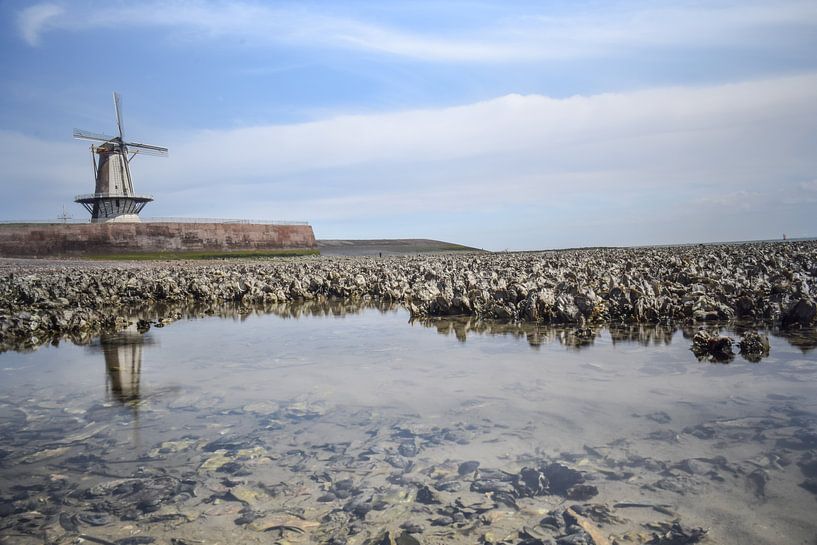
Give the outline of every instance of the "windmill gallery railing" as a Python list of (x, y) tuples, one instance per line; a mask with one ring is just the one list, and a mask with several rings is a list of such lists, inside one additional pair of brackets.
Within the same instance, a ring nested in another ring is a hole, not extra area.
[[(245, 219), (207, 218), (171, 217), (156, 217), (152, 218), (140, 218), (141, 223), (179, 223), (202, 224), (206, 223), (225, 224), (255, 224), (278, 225), (309, 225), (309, 222), (305, 221), (269, 220)], [(4, 225), (23, 224), (87, 224), (94, 223), (89, 219), (82, 220), (69, 218), (59, 218), (54, 220), (46, 219), (35, 219), (1, 220), (0, 224)]]
[[(122, 198), (131, 197), (137, 195), (132, 195), (121, 193), (114, 193), (110, 192), (108, 193), (100, 193), (84, 194), (75, 196), (75, 201), (95, 199), (96, 198)], [(137, 197), (153, 200), (153, 195), (138, 195)]]

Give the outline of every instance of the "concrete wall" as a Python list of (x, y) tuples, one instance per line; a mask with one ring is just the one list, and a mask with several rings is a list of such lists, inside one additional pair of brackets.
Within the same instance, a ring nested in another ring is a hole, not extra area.
[(93, 255), (123, 253), (177, 251), (219, 251), (267, 249), (316, 248), (316, 244), (312, 227), (308, 225), (283, 225), (220, 223), (117, 223), (79, 224), (30, 224), (0, 224), (0, 256), (16, 257), (25, 256), (46, 257), (64, 255)]

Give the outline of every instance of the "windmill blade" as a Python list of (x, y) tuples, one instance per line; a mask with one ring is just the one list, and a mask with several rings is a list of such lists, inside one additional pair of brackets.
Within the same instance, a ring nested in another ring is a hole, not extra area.
[(120, 139), (124, 140), (123, 131), (123, 125), (121, 113), (121, 97), (118, 92), (114, 92), (113, 95), (116, 114), (117, 121), (117, 125)]
[(168, 156), (168, 149), (164, 147), (150, 145), (139, 143), (126, 142), (122, 144), (126, 146), (129, 152), (147, 155), (166, 157)]
[(117, 137), (82, 130), (74, 128), (73, 133), (73, 138), (95, 141), (108, 142), (113, 140)]

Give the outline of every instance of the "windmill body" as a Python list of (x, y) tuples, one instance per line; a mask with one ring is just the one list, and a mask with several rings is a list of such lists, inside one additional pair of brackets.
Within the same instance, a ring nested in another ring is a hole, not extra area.
[(111, 136), (74, 129), (74, 138), (92, 141), (91, 151), (95, 180), (95, 193), (77, 196), (74, 201), (81, 204), (91, 213), (91, 222), (139, 222), (139, 214), (146, 204), (153, 200), (151, 196), (135, 194), (130, 169), (130, 162), (137, 154), (167, 156), (167, 148), (145, 144), (125, 141), (123, 134), (123, 127), (121, 115), (121, 100), (118, 93), (114, 93), (114, 102), (119, 136)]

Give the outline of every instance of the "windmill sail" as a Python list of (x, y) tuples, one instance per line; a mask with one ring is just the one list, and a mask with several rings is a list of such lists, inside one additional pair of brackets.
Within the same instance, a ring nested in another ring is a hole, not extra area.
[(167, 157), (168, 155), (168, 149), (163, 147), (156, 146), (138, 143), (127, 142), (125, 144), (130, 152), (140, 153), (139, 154), (156, 156)]
[(118, 92), (114, 92), (113, 94), (115, 110), (116, 114), (117, 124), (119, 135), (120, 140), (124, 142), (123, 130), (123, 126), (121, 114), (121, 97)]
[(95, 141), (108, 142), (113, 140), (117, 137), (82, 130), (74, 128), (73, 133), (73, 138)]

